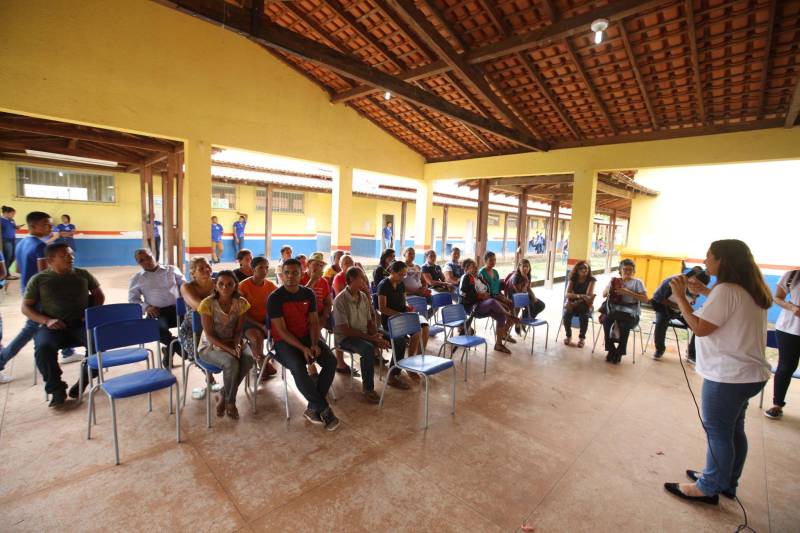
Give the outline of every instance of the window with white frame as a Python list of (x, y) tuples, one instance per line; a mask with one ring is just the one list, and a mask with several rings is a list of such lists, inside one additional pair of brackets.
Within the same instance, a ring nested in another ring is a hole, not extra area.
[[(273, 191), (273, 212), (278, 212), (296, 214), (304, 214), (304, 193), (300, 192), (278, 191)], [(256, 190), (256, 211), (265, 211), (266, 207), (266, 189), (260, 188)]]
[(212, 184), (212, 194), (211, 198), (212, 208), (223, 209), (236, 209), (236, 188), (232, 185)]
[(24, 198), (39, 198), (76, 201), (115, 203), (115, 179), (113, 174), (101, 174), (82, 171), (51, 168), (17, 166), (16, 170), (17, 180), (17, 196)]

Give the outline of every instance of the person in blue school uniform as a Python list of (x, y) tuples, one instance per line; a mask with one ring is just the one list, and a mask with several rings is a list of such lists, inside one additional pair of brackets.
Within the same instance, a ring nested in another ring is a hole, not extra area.
[(61, 223), (54, 228), (55, 237), (54, 242), (63, 242), (69, 246), (74, 252), (76, 251), (74, 236), (77, 227), (71, 223), (71, 217), (67, 214), (63, 214), (61, 217)]
[(5, 269), (5, 279), (12, 280), (16, 280), (20, 277), (10, 274), (10, 269), (15, 260), (16, 235), (16, 231), (24, 226), (24, 224), (20, 226), (16, 225), (14, 218), (16, 211), (13, 207), (2, 205), (2, 215), (0, 218), (0, 223), (2, 226), (2, 251), (6, 260)]
[(247, 222), (249, 216), (245, 213), (237, 213), (240, 215), (238, 221), (233, 224), (233, 232), (234, 254), (235, 256), (241, 249), (245, 248), (245, 229)]
[(211, 229), (212, 251), (212, 263), (220, 263), (224, 247), (222, 240), (223, 236), (223, 226), (218, 223), (218, 218), (215, 216), (211, 216)]

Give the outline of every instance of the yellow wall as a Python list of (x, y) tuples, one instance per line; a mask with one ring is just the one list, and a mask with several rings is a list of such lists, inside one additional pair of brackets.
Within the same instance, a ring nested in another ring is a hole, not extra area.
[(0, 203), (13, 207), (17, 210), (15, 221), (19, 224), (23, 224), (27, 213), (31, 211), (44, 211), (52, 216), (55, 224), (60, 223), (60, 215), (65, 214), (70, 215), (72, 223), (76, 225), (78, 231), (105, 231), (136, 232), (136, 237), (141, 237), (140, 187), (138, 174), (114, 173), (116, 190), (116, 201), (112, 203), (22, 198), (16, 196), (16, 166), (71, 169), (67, 167), (54, 165), (42, 165), (0, 160)]
[(640, 170), (636, 181), (661, 192), (656, 198), (640, 198), (633, 201), (628, 245), (630, 249), (656, 252), (694, 258), (704, 258), (709, 244), (716, 239), (735, 238), (745, 241), (751, 248), (757, 261), (762, 264), (787, 265), (800, 265), (800, 250), (794, 228), (797, 228), (797, 209), (794, 203), (800, 195), (800, 160), (795, 161)]

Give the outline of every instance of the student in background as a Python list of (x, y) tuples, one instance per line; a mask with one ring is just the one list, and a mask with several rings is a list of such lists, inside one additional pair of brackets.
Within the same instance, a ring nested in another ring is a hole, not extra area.
[(154, 254), (156, 262), (160, 262), (161, 239), (159, 226), (163, 225), (161, 221), (155, 220), (155, 215), (151, 213), (148, 217), (148, 222), (152, 223), (152, 235), (148, 243), (150, 250)]
[(282, 270), (282, 266), (284, 262), (292, 258), (293, 250), (291, 246), (285, 245), (280, 248), (280, 258), (277, 265), (276, 272), (277, 286), (281, 286), (284, 282), (284, 278)]
[(218, 218), (215, 216), (211, 216), (211, 229), (212, 251), (212, 263), (220, 263), (224, 249), (223, 238), (223, 226), (218, 223)]
[(240, 267), (233, 271), (238, 283), (240, 283), (249, 277), (253, 275), (253, 269), (252, 265), (253, 257), (252, 253), (249, 249), (243, 248), (236, 253), (236, 259)]
[(770, 419), (781, 419), (783, 408), (786, 404), (785, 397), (800, 358), (800, 270), (794, 270), (784, 274), (777, 285), (773, 303), (783, 308), (775, 325), (779, 354), (778, 366), (775, 373), (773, 401), (773, 407), (763, 413)]
[(19, 279), (19, 276), (9, 274), (15, 259), (16, 235), (16, 231), (24, 226), (24, 224), (20, 226), (16, 225), (14, 218), (16, 211), (13, 207), (7, 206), (2, 206), (2, 217), (0, 217), (0, 222), (2, 225), (2, 249), (6, 262), (6, 274), (5, 278), (9, 280), (14, 280)]
[(54, 228), (55, 236), (54, 242), (62, 242), (66, 244), (75, 252), (75, 242), (74, 237), (76, 226), (71, 223), (71, 217), (67, 214), (63, 214), (61, 217), (61, 223)]
[(341, 250), (337, 250), (330, 255), (332, 260), (330, 265), (326, 268), (322, 276), (328, 281), (329, 285), (332, 285), (335, 276), (343, 271), (340, 264), (341, 258), (344, 256), (345, 252)]
[(245, 247), (245, 230), (248, 218), (247, 213), (237, 213), (240, 215), (238, 220), (233, 225), (233, 233), (234, 253), (237, 253)]

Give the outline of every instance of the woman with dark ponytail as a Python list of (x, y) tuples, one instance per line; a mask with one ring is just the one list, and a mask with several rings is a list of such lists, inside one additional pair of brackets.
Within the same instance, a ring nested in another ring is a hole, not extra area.
[(745, 415), (749, 399), (761, 391), (770, 376), (770, 367), (765, 358), (767, 327), (767, 311), (772, 304), (772, 295), (747, 245), (742, 241), (730, 239), (712, 242), (705, 261), (709, 274), (717, 277), (717, 283), (707, 292), (708, 298), (701, 309), (694, 311), (686, 297), (688, 282), (686, 276), (677, 276), (669, 283), (683, 317), (696, 336), (697, 354), (696, 372), (704, 378), (702, 389), (702, 420), (708, 443), (704, 471), (687, 470), (686, 475), (695, 483), (688, 484), (666, 483), (664, 489), (681, 498), (705, 503), (718, 504), (719, 494), (734, 499), (747, 454), (748, 444), (744, 429)]

